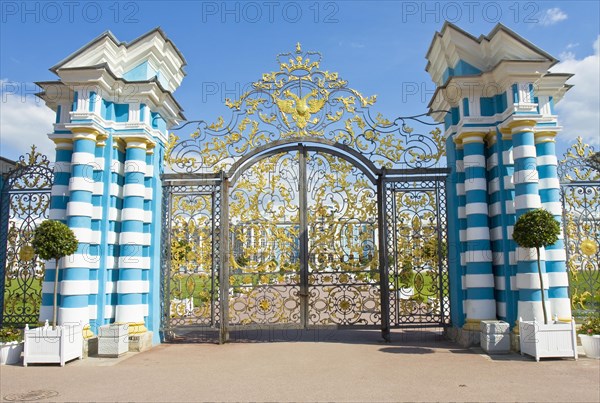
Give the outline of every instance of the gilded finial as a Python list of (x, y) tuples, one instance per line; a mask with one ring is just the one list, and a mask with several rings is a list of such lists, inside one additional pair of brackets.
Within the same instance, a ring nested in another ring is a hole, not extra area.
[(301, 47), (301, 46), (300, 42), (297, 42), (296, 47), (296, 53), (298, 53), (298, 54), (302, 52)]

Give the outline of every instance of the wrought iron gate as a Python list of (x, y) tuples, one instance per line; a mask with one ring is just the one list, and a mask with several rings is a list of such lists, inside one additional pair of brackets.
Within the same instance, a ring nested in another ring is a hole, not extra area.
[(385, 188), (387, 249), (387, 268), (389, 279), (390, 323), (392, 327), (409, 325), (420, 326), (431, 324), (449, 324), (450, 312), (447, 248), (445, 174), (444, 170), (430, 171), (424, 176), (405, 177), (388, 181)]
[(574, 314), (578, 318), (600, 310), (600, 156), (579, 137), (576, 144), (569, 148), (559, 166), (559, 174), (561, 185), (561, 198), (563, 213), (563, 229), (568, 269), (570, 277), (570, 293)]
[(381, 322), (379, 291), (376, 191), (364, 173), (340, 157), (302, 145), (289, 147), (287, 152), (260, 160), (239, 176), (232, 189), (229, 210), (231, 241), (233, 249), (230, 261), (230, 284), (233, 288), (234, 295), (229, 304), (230, 326), (293, 324), (303, 327), (334, 325), (376, 325)]
[(39, 223), (48, 217), (52, 184), (54, 176), (48, 159), (36, 151), (35, 145), (29, 154), (20, 157), (14, 169), (5, 174), (1, 193), (0, 222), (0, 291), (0, 326), (14, 326), (21, 327), (27, 324), (37, 324), (42, 294), (42, 284), (45, 270), (44, 261), (37, 258), (31, 245), (34, 230)]
[(385, 338), (393, 326), (449, 324), (448, 282), (446, 256), (445, 192), (444, 141), (438, 128), (425, 135), (413, 133), (402, 117), (391, 122), (379, 115), (373, 118), (369, 110), (376, 97), (363, 97), (336, 74), (319, 70), (320, 56), (315, 52), (303, 52), (299, 44), (293, 53), (279, 55), (279, 71), (265, 74), (238, 100), (225, 102), (233, 110), (229, 124), (222, 118), (211, 124), (199, 121), (184, 124), (197, 123), (196, 131), (184, 140), (172, 135), (166, 151), (169, 173), (163, 175), (164, 191), (163, 315), (162, 330), (168, 340), (197, 331), (219, 331), (221, 341), (226, 341), (228, 330), (262, 327), (295, 327), (346, 326), (381, 327)]
[(222, 272), (219, 268), (222, 254), (221, 241), (221, 203), (222, 181), (217, 177), (195, 177), (193, 181), (179, 178), (163, 179), (163, 214), (162, 257), (161, 261), (162, 271), (162, 316), (163, 330), (167, 339), (175, 338), (177, 328), (200, 329), (217, 329), (221, 321), (221, 312), (219, 292)]

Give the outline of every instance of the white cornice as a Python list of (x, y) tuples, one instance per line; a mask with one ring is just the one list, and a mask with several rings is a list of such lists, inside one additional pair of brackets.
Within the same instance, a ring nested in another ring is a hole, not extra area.
[(445, 138), (465, 132), (478, 132), (482, 133), (493, 132), (497, 130), (506, 129), (512, 126), (518, 126), (519, 122), (528, 122), (535, 121), (536, 125), (533, 129), (534, 132), (560, 132), (563, 128), (557, 124), (557, 116), (525, 115), (513, 115), (511, 109), (502, 114), (498, 114), (490, 117), (481, 117), (473, 118), (469, 117), (461, 119), (456, 125), (451, 125), (445, 132)]
[(426, 56), (428, 60), (426, 69), (435, 83), (440, 87), (443, 83), (443, 75), (448, 68), (454, 68), (460, 59), (464, 61), (483, 72), (487, 72), (504, 60), (535, 61), (546, 62), (550, 66), (556, 63), (556, 59), (499, 23), (487, 36), (474, 37), (451, 23), (445, 23), (440, 33), (436, 32)]
[[(491, 71), (477, 75), (451, 77), (445, 85), (437, 88), (429, 104), (430, 110), (448, 110), (453, 107), (458, 107), (463, 98), (475, 99), (481, 97), (490, 97), (507, 91), (509, 95), (507, 101), (510, 105), (511, 86), (515, 83), (533, 83), (535, 96), (545, 95), (554, 97), (555, 104), (561, 100), (563, 95), (572, 87), (565, 82), (573, 75), (567, 74), (556, 74), (548, 73), (549, 61), (524, 61), (508, 60), (499, 62)], [(522, 103), (515, 105), (515, 112), (531, 112), (536, 110), (537, 104)], [(431, 114), (435, 120), (439, 122), (443, 121), (445, 113), (441, 112)]]
[(181, 108), (169, 91), (164, 90), (156, 80), (140, 82), (129, 82), (117, 77), (104, 67), (95, 68), (78, 68), (61, 70), (63, 81), (37, 83), (45, 91), (38, 95), (46, 101), (49, 107), (56, 110), (56, 103), (48, 91), (53, 85), (60, 93), (60, 98), (70, 103), (72, 99), (72, 92), (76, 89), (81, 89), (98, 92), (103, 99), (119, 103), (145, 103), (152, 111), (160, 113), (169, 127), (175, 126), (185, 119), (181, 112)]
[(118, 77), (122, 77), (127, 72), (144, 62), (147, 61), (160, 70), (168, 91), (174, 92), (181, 83), (185, 75), (183, 68), (185, 61), (173, 43), (159, 30), (154, 30), (129, 43), (118, 42), (112, 34), (106, 33), (91, 42), (55, 66), (51, 70), (63, 79), (63, 69), (94, 66), (99, 64), (106, 63), (111, 71)]
[(86, 112), (71, 112), (71, 120), (75, 121), (74, 123), (56, 124), (54, 128), (55, 130), (71, 130), (75, 128), (87, 127), (92, 128), (102, 133), (106, 133), (110, 129), (120, 133), (121, 136), (125, 132), (129, 135), (143, 135), (150, 138), (158, 138), (163, 143), (167, 141), (167, 135), (158, 130), (154, 129), (142, 122), (119, 122), (107, 121), (97, 114)]

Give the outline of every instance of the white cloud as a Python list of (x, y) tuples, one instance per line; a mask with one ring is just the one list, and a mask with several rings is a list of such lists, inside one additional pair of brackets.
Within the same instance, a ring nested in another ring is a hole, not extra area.
[(357, 49), (360, 48), (365, 48), (365, 44), (361, 42), (357, 42), (353, 41), (348, 42), (344, 41), (341, 41), (337, 44), (341, 47), (348, 47)]
[(593, 45), (594, 53), (581, 59), (571, 58), (563, 61), (552, 68), (552, 72), (574, 73), (574, 77), (569, 80), (569, 84), (575, 85), (556, 106), (556, 111), (558, 115), (560, 125), (564, 128), (558, 137), (566, 144), (572, 144), (577, 137), (581, 136), (585, 142), (596, 146), (600, 145), (600, 57), (599, 53), (600, 39), (600, 34)]
[(34, 86), (32, 83), (17, 83), (6, 80), (0, 80), (1, 89), (0, 96), (0, 155), (14, 160), (30, 151), (30, 147), (35, 144), (38, 152), (45, 154), (52, 162), (55, 157), (55, 149), (54, 144), (48, 137), (48, 133), (52, 133), (55, 116), (54, 112), (45, 106), (44, 102), (38, 99), (32, 95)]
[(576, 56), (574, 52), (568, 51), (564, 51), (559, 54), (559, 59), (564, 61), (568, 60), (572, 60), (575, 59)]
[(540, 24), (544, 26), (548, 26), (553, 25), (568, 18), (567, 14), (560, 9), (561, 8), (555, 7), (557, 8), (552, 8), (542, 11), (541, 15), (539, 19)]

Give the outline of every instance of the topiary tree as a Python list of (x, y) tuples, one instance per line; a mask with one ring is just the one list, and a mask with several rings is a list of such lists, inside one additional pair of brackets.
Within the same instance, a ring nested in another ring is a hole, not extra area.
[(554, 244), (558, 239), (560, 232), (560, 226), (551, 213), (543, 209), (536, 209), (528, 212), (519, 217), (515, 224), (513, 234), (513, 239), (520, 247), (529, 248), (535, 248), (537, 253), (537, 265), (542, 298), (542, 306), (544, 318), (544, 323), (548, 324), (545, 302), (543, 278), (541, 270), (540, 259), (540, 248)]
[(57, 318), (57, 297), (58, 285), (59, 259), (75, 253), (78, 247), (78, 242), (72, 230), (66, 225), (61, 222), (53, 220), (46, 220), (39, 225), (35, 230), (32, 245), (37, 255), (44, 260), (49, 260), (54, 259), (56, 264), (54, 285), (53, 312), (52, 326), (56, 328)]

